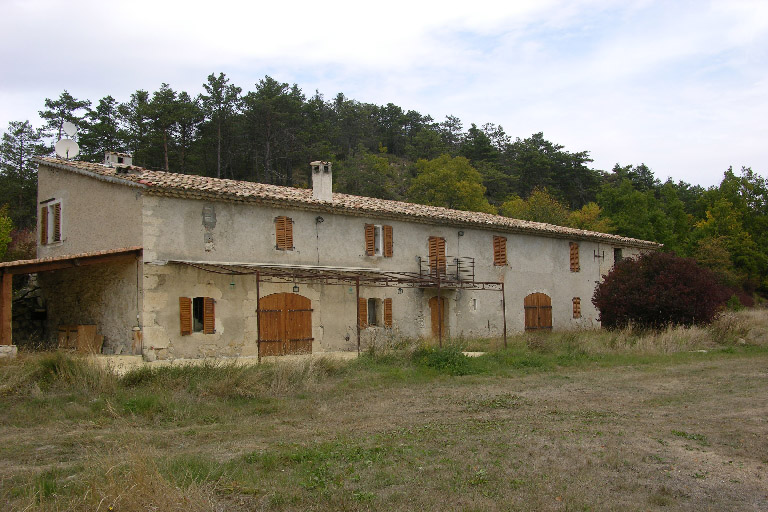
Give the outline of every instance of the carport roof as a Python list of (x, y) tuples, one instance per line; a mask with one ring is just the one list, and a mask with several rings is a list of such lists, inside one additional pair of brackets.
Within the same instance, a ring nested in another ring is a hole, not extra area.
[(142, 254), (142, 246), (134, 246), (124, 248), (96, 251), (42, 258), (12, 261), (0, 263), (0, 273), (11, 274), (22, 274), (42, 272), (90, 265), (127, 261), (134, 259)]

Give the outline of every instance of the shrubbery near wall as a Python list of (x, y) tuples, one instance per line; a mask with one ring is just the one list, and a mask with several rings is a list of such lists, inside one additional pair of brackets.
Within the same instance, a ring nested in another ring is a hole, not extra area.
[(629, 324), (645, 328), (656, 328), (669, 325), (709, 324), (731, 295), (730, 291), (720, 284), (712, 272), (700, 266), (692, 259), (678, 257), (670, 253), (655, 252), (643, 255), (636, 259), (626, 259), (618, 263), (597, 288), (592, 300), (600, 312), (600, 319), (603, 326), (610, 329), (623, 327)]

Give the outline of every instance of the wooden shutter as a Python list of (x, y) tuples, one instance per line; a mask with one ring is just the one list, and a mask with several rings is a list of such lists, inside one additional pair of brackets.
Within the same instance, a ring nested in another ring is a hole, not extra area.
[(573, 318), (576, 319), (581, 318), (580, 302), (580, 298), (579, 297), (575, 297), (571, 300), (573, 300)]
[(392, 320), (392, 298), (387, 298), (383, 300), (384, 314), (384, 327), (391, 328), (393, 323)]
[(189, 335), (193, 332), (192, 298), (184, 297), (179, 297), (180, 315), (180, 332), (182, 336)]
[(40, 230), (41, 228), (40, 237), (40, 241), (41, 245), (46, 245), (48, 242), (48, 206), (42, 206), (40, 212)]
[(284, 216), (280, 216), (275, 218), (276, 228), (276, 248), (282, 250), (293, 250), (293, 245), (292, 226), (293, 222), (291, 218)]
[(365, 224), (364, 228), (365, 246), (365, 252), (367, 256), (374, 256), (375, 252), (375, 226), (372, 224)]
[(358, 324), (360, 328), (365, 328), (368, 326), (367, 321), (367, 299), (363, 298), (359, 298), (358, 303)]
[(215, 334), (215, 302), (213, 298), (208, 297), (204, 297), (203, 326), (203, 330), (204, 334)]
[(493, 251), (494, 265), (499, 266), (503, 266), (507, 264), (506, 241), (506, 237), (497, 236), (493, 236)]
[(570, 269), (572, 272), (576, 272), (580, 271), (579, 256), (579, 244), (574, 242), (570, 242), (569, 247), (570, 245)]
[(432, 273), (438, 274), (438, 270), (442, 273), (444, 273), (446, 269), (445, 239), (441, 237), (429, 237), (428, 250), (429, 248), (429, 261), (431, 274)]
[(57, 242), (61, 240), (61, 203), (54, 204), (53, 229), (54, 230), (53, 237), (53, 241)]
[(388, 225), (384, 225), (382, 228), (383, 232), (383, 240), (384, 244), (383, 253), (385, 257), (393, 257), (393, 231), (392, 226)]

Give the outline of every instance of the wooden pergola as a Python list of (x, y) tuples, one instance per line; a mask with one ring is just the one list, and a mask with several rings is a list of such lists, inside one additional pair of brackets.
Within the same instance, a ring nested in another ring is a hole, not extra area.
[[(207, 272), (225, 275), (253, 275), (256, 279), (257, 305), (257, 322), (260, 326), (260, 286), (262, 282), (305, 284), (354, 285), (356, 290), (357, 319), (360, 313), (360, 287), (436, 288), (439, 301), (441, 290), (448, 289), (484, 290), (501, 292), (501, 300), (504, 344), (507, 345), (507, 331), (504, 281), (475, 281), (473, 273), (470, 280), (458, 272), (447, 272), (446, 266), (426, 272), (414, 272), (392, 271), (361, 267), (341, 267), (301, 265), (195, 261), (183, 260), (169, 260), (165, 263), (185, 265)], [(357, 349), (360, 353), (360, 322), (356, 320), (357, 330)], [(438, 340), (442, 347), (442, 321), (438, 321)], [(260, 355), (261, 333), (257, 331), (257, 340)]]
[(95, 265), (117, 263), (126, 263), (135, 261), (142, 256), (142, 247), (138, 246), (55, 257), (13, 261), (0, 263), (0, 345), (12, 345), (12, 275), (29, 274)]

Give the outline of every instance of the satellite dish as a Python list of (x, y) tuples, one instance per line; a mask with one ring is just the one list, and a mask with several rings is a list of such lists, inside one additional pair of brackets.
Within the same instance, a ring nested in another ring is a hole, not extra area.
[(69, 139), (60, 139), (55, 145), (55, 151), (58, 157), (66, 159), (71, 159), (76, 157), (79, 153), (79, 147), (77, 143), (73, 140)]
[(70, 137), (74, 137), (77, 132), (77, 128), (75, 124), (71, 122), (67, 121), (65, 121), (62, 126), (62, 128), (65, 134)]

